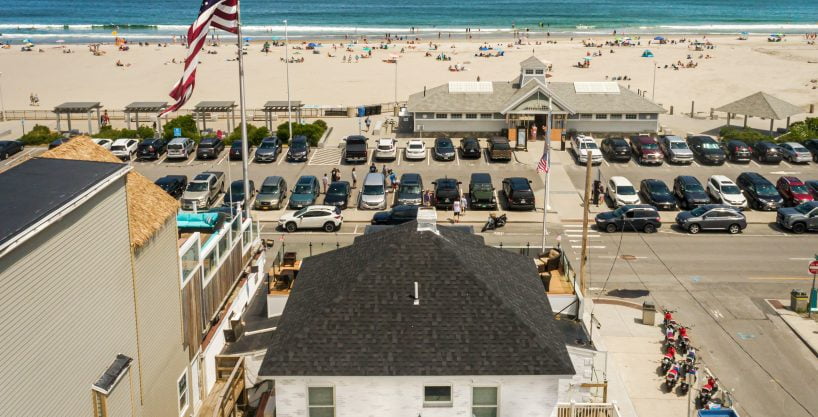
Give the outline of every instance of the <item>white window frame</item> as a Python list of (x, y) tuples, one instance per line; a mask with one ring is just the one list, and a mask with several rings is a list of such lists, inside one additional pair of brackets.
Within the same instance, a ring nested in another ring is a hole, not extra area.
[(611, 114), (610, 117), (611, 120), (621, 120), (623, 118), (623, 114)]
[(491, 113), (481, 113), (480, 115), (480, 119), (491, 119), (493, 118), (493, 114)]
[[(177, 379), (175, 387), (177, 391), (176, 393), (177, 401), (176, 400), (178, 411), (180, 416), (184, 415), (190, 406), (190, 382), (187, 367)], [(185, 403), (183, 407), (179, 407), (180, 403), (180, 399), (182, 398), (182, 393), (179, 392), (179, 384), (182, 379), (186, 380), (185, 381), (185, 390), (183, 391), (185, 399)]]
[[(496, 411), (496, 416), (499, 417), (500, 415), (501, 391), (499, 385), (473, 385), (471, 391), (471, 410), (470, 414), (473, 414), (473, 408), (494, 408)], [(494, 406), (484, 405), (474, 405), (474, 388), (494, 388), (496, 391), (496, 403)]]
[[(423, 408), (448, 408), (453, 407), (453, 388), (452, 384), (438, 383), (432, 383), (428, 384), (424, 384), (422, 388)], [(449, 389), (450, 397), (449, 401), (426, 401), (426, 387), (448, 387)]]
[[(330, 384), (312, 384), (307, 386), (306, 398), (307, 406), (307, 417), (310, 417), (310, 408), (332, 408), (332, 415), (335, 416), (336, 414), (336, 395), (335, 386)], [(310, 405), (310, 397), (309, 392), (310, 388), (330, 388), (332, 391), (332, 406), (318, 405), (314, 406)]]
[(638, 119), (638, 115), (636, 114), (625, 114), (625, 119), (628, 120), (636, 120)]
[(589, 113), (581, 113), (579, 116), (580, 119), (585, 120), (589, 120), (593, 119), (593, 114)]
[(436, 119), (448, 119), (448, 114), (446, 113), (436, 113), (434, 117)]
[(463, 119), (463, 114), (461, 113), (452, 113), (450, 116), (451, 119)]
[(465, 115), (465, 119), (474, 120), (478, 118), (478, 114), (476, 113), (466, 113)]
[(534, 75), (534, 70), (532, 69), (526, 69), (525, 72), (526, 75)]
[(544, 74), (544, 70), (542, 69), (536, 69), (535, 72), (536, 75), (542, 75)]
[(608, 119), (608, 115), (606, 114), (595, 114), (594, 117), (595, 120), (606, 120)]

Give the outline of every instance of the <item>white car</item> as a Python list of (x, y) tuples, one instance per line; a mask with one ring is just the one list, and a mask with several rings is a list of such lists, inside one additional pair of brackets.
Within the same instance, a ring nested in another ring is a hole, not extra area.
[(810, 151), (802, 145), (796, 142), (787, 142), (779, 145), (779, 147), (784, 151), (785, 157), (789, 162), (794, 163), (809, 163), (812, 159), (812, 155)]
[(280, 226), (289, 233), (295, 232), (299, 229), (321, 229), (327, 232), (333, 232), (341, 227), (343, 220), (340, 207), (324, 205), (311, 205), (303, 208), (297, 211), (283, 214), (278, 221)]
[(382, 138), (377, 141), (374, 157), (376, 159), (384, 159), (393, 160), (397, 158), (397, 151), (396, 140), (392, 138)]
[(418, 139), (412, 139), (408, 141), (404, 156), (406, 160), (422, 160), (426, 158), (427, 152), (425, 144), (422, 140)]
[(113, 140), (109, 139), (95, 138), (91, 140), (96, 144), (104, 148), (104, 149), (111, 150), (111, 145), (112, 147)]
[(613, 203), (614, 207), (619, 207), (626, 205), (640, 204), (640, 199), (638, 194), (632, 183), (624, 177), (620, 176), (613, 176), (608, 182), (606, 194)]
[(587, 165), (588, 151), (591, 151), (591, 161), (593, 165), (601, 164), (603, 160), (603, 155), (596, 142), (592, 136), (578, 134), (572, 138), (572, 148), (579, 163)]
[(126, 139), (118, 139), (112, 143), (110, 150), (113, 154), (123, 160), (131, 160), (136, 155), (138, 143), (138, 139)]
[(742, 208), (747, 207), (747, 202), (745, 197), (737, 185), (730, 179), (723, 175), (714, 175), (709, 178), (707, 185), (707, 191), (710, 196), (719, 202), (735, 208)]

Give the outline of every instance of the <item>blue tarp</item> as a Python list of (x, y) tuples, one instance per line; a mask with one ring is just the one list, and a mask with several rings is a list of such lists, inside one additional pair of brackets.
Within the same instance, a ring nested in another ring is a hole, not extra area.
[(224, 222), (226, 215), (223, 213), (193, 213), (184, 212), (177, 214), (177, 227), (182, 231), (191, 232), (198, 231), (211, 233), (221, 228)]
[(738, 414), (734, 410), (730, 409), (715, 409), (711, 410), (698, 410), (698, 417), (738, 417)]
[(665, 39), (665, 38), (661, 36), (657, 36), (653, 39), (659, 41), (664, 41)]

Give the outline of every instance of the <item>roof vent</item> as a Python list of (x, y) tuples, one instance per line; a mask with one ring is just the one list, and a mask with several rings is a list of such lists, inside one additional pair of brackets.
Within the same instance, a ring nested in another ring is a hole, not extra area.
[(419, 285), (417, 281), (415, 281), (414, 284), (414, 298), (413, 305), (418, 305), (420, 304), (419, 295)]
[(439, 235), (439, 232), (437, 228), (437, 217), (435, 209), (432, 207), (419, 207), (417, 214), (417, 231), (421, 232), (424, 231), (429, 231)]

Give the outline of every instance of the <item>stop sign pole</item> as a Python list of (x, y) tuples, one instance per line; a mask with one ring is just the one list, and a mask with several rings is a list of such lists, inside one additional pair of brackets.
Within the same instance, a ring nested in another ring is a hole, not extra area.
[(811, 317), (811, 312), (818, 302), (816, 299), (818, 295), (815, 287), (816, 275), (818, 275), (818, 255), (814, 255), (816, 259), (810, 262), (808, 270), (813, 276), (812, 285), (810, 293), (809, 303), (808, 308), (808, 317), (812, 318)]

